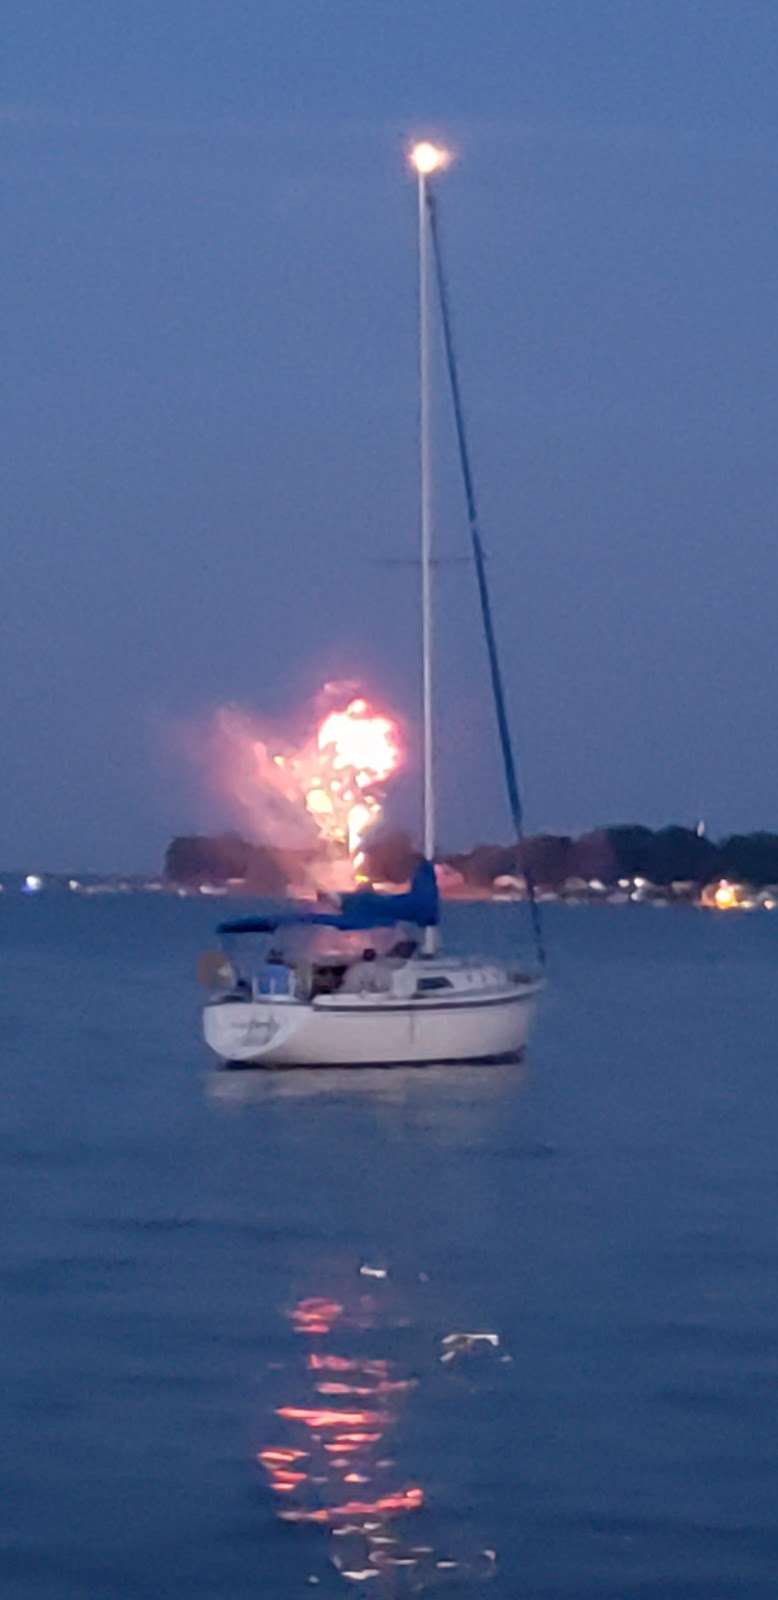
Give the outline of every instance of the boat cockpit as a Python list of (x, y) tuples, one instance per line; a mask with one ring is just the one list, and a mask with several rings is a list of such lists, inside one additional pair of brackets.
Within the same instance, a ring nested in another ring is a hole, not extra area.
[(204, 961), (201, 979), (215, 991), (214, 998), (228, 1001), (289, 1000), (309, 1002), (325, 996), (342, 995), (386, 994), (407, 995), (415, 990), (418, 940), (396, 930), (380, 930), (369, 943), (352, 933), (321, 935), (321, 930), (296, 930), (284, 940), (257, 947), (257, 940), (244, 937), (229, 943), (221, 954), (212, 953)]

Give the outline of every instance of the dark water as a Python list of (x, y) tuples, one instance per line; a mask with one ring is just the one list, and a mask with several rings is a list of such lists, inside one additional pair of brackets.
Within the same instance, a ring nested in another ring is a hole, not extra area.
[[(778, 1108), (775, 981), (778, 920), (644, 909), (554, 909), (549, 921), (555, 975), (526, 1068), (327, 1075), (209, 1074), (199, 1039), (193, 968), (214, 908), (194, 901), (7, 899), (0, 906), (2, 945), (3, 1432), (0, 1592), (4, 1600), (245, 1600), (307, 1593), (690, 1600), (774, 1597), (778, 1588)], [(452, 934), (484, 949), (503, 946), (514, 908), (463, 909), (452, 917)], [(349, 1412), (349, 1422), (314, 1419), (315, 1408)], [(445, 1336), (476, 1332), (497, 1335), (474, 1343)]]

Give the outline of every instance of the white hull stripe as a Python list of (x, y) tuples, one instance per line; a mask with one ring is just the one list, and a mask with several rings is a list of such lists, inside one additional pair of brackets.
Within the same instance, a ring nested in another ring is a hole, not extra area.
[(399, 1004), (395, 1005), (364, 1006), (338, 1004), (334, 1006), (313, 1007), (317, 1015), (331, 1014), (336, 1015), (350, 1014), (369, 1015), (407, 1015), (412, 1016), (420, 1012), (433, 1012), (437, 1014), (478, 1010), (492, 1007), (527, 1003), (535, 997), (534, 991), (526, 994), (449, 1002), (415, 1002), (410, 1005)]
[[(369, 1005), (347, 1005), (343, 1004), (318, 1006), (314, 1003), (281, 1001), (284, 1012), (300, 1012), (311, 1013), (318, 1017), (329, 1016), (356, 1015), (364, 1017), (385, 1016), (413, 1016), (421, 1012), (429, 1012), (437, 1014), (478, 1010), (501, 1006), (526, 1004), (535, 999), (537, 991), (533, 989), (526, 993), (451, 1002), (422, 1002)], [(215, 1010), (231, 1005), (273, 1008), (273, 999), (252, 1001), (218, 1001), (210, 1003)]]

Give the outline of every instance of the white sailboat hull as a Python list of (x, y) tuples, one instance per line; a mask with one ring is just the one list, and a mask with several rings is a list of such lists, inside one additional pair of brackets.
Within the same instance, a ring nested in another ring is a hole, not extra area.
[(411, 1000), (374, 996), (325, 997), (309, 1003), (272, 997), (250, 1000), (220, 999), (204, 1008), (204, 1032), (207, 1043), (223, 1063), (274, 1067), (353, 1066), (485, 1061), (520, 1056), (525, 1048), (541, 985), (540, 980), (522, 980), (497, 993), (437, 1000)]

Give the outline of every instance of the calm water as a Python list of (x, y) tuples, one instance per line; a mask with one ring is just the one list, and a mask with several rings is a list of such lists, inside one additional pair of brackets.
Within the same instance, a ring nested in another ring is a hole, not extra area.
[[(6, 898), (0, 905), (2, 943), (3, 1427), (0, 1592), (5, 1600), (281, 1600), (306, 1593), (675, 1600), (774, 1599), (778, 1585), (778, 1064), (775, 993), (778, 918), (708, 918), (692, 911), (552, 909), (553, 984), (525, 1068), (322, 1075), (211, 1074), (199, 1039), (194, 964), (214, 919), (214, 906), (193, 902)], [(451, 916), (452, 938), (485, 949), (503, 947), (515, 908), (463, 908)], [(347, 1411), (349, 1421), (315, 1418), (315, 1408)], [(374, 1510), (332, 1515), (350, 1500)], [(492, 1341), (445, 1338), (477, 1331)]]

